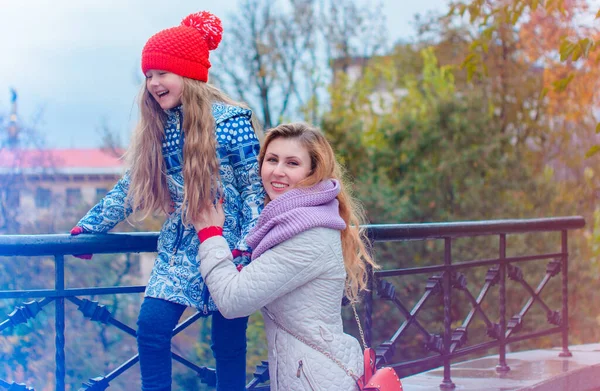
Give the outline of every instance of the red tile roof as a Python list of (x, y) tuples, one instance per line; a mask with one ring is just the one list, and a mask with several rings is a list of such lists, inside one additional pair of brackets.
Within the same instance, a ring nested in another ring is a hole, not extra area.
[(30, 150), (0, 149), (0, 168), (4, 170), (9, 169), (42, 170), (71, 171), (83, 172), (89, 169), (94, 172), (105, 169), (111, 172), (122, 169), (125, 165), (124, 161), (111, 152), (103, 149), (95, 148), (97, 149), (60, 149)]

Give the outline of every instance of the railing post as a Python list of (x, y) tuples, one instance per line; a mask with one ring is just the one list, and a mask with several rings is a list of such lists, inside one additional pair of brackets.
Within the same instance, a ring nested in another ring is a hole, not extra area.
[(561, 264), (562, 276), (562, 313), (561, 317), (562, 339), (562, 350), (558, 357), (571, 357), (572, 355), (568, 348), (568, 333), (569, 329), (568, 312), (568, 244), (567, 240), (568, 234), (568, 230), (561, 230), (561, 244), (562, 260)]
[(499, 333), (498, 338), (500, 343), (499, 350), (499, 363), (496, 367), (496, 372), (505, 373), (511, 370), (510, 369), (506, 362), (506, 344), (505, 340), (506, 334), (506, 271), (507, 267), (506, 260), (506, 234), (500, 234), (499, 239), (499, 267), (500, 279), (499, 296), (500, 314), (499, 325)]
[(451, 283), (452, 275), (451, 265), (452, 261), (451, 254), (452, 239), (447, 236), (444, 240), (444, 263), (445, 269), (443, 281), (444, 322), (444, 336), (443, 349), (444, 371), (444, 377), (443, 381), (440, 385), (440, 390), (453, 390), (455, 386), (451, 379), (451, 374), (450, 363), (451, 365), (450, 354), (451, 336), (452, 332), (451, 327), (451, 291), (452, 287)]
[(373, 295), (374, 277), (372, 268), (368, 265), (368, 291), (366, 292), (365, 303), (365, 326), (364, 335), (367, 346), (372, 346), (372, 327)]
[(65, 338), (64, 334), (65, 328), (65, 304), (64, 291), (65, 287), (64, 278), (64, 255), (60, 254), (55, 256), (55, 290), (57, 294), (55, 302), (55, 349), (56, 369), (55, 374), (56, 376), (55, 381), (56, 391), (65, 391)]

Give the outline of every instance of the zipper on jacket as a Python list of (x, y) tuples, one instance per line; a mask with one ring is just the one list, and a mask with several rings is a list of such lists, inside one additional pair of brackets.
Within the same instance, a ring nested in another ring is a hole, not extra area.
[(304, 366), (303, 360), (299, 360), (298, 363), (298, 367), (296, 375), (297, 375), (297, 378), (301, 379), (300, 381), (303, 382), (302, 380), (302, 376), (301, 376), (302, 374), (305, 382), (306, 382), (305, 389), (307, 384), (308, 388), (309, 389), (313, 391), (316, 390), (316, 389), (312, 383)]
[(209, 292), (206, 283), (206, 281), (204, 281), (204, 285), (202, 293), (203, 309), (203, 314), (206, 315), (208, 314), (208, 300)]

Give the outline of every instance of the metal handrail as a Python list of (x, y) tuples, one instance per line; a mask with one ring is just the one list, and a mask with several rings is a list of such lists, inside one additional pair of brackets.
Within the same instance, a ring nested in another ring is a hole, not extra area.
[[(508, 234), (531, 232), (545, 232), (577, 229), (585, 227), (585, 219), (580, 216), (516, 220), (498, 220), (439, 223), (397, 224), (374, 224), (365, 226), (368, 232), (368, 236), (377, 242), (382, 241), (423, 240), (436, 238), (487, 235), (503, 233)], [(28, 235), (0, 235), (0, 256), (39, 256), (59, 254), (102, 253), (155, 252), (159, 232), (140, 232), (138, 233), (112, 233), (93, 235), (81, 235), (73, 236), (66, 234)]]

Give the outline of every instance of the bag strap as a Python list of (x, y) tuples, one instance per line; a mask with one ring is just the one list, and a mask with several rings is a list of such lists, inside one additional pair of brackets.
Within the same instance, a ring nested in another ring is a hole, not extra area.
[(373, 349), (369, 348), (366, 343), (363, 330), (361, 324), (360, 319), (355, 306), (352, 302), (352, 307), (359, 331), (363, 346), (364, 354), (363, 352), (364, 360), (364, 378), (368, 380), (374, 374), (375, 370), (375, 355)]
[(275, 324), (278, 327), (299, 341), (322, 354), (328, 358), (332, 361), (343, 370), (346, 374), (352, 378), (357, 382), (359, 381), (359, 377), (355, 374), (349, 369), (339, 360), (328, 352), (324, 350), (319, 346), (315, 344), (308, 341), (302, 337), (297, 335), (281, 324), (277, 320), (269, 311), (269, 317)]
[(368, 347), (366, 343), (363, 330), (361, 324), (360, 319), (355, 306), (353, 302), (352, 305), (351, 303), (352, 307), (354, 313), (355, 319), (357, 323), (363, 347), (363, 350), (366, 350)]

